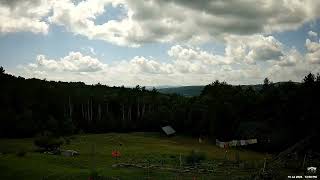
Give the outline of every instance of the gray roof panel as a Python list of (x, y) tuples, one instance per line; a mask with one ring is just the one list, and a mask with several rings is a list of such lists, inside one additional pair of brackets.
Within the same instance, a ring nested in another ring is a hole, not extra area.
[(162, 130), (167, 134), (165, 135), (171, 135), (175, 133), (176, 131), (170, 126), (165, 126), (163, 128), (162, 126)]

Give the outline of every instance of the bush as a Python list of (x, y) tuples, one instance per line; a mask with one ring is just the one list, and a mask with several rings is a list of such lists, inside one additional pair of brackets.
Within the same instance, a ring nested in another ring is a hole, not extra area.
[(22, 157), (26, 156), (27, 152), (23, 150), (21, 150), (16, 153), (16, 154), (18, 157)]
[(89, 176), (89, 178), (87, 179), (92, 180), (101, 180), (112, 179), (114, 178), (110, 178), (100, 175), (99, 174), (96, 170), (91, 170)]
[(60, 147), (63, 143), (63, 140), (59, 138), (56, 138), (52, 136), (44, 135), (45, 136), (41, 136), (34, 140), (34, 144), (38, 147), (47, 151), (54, 151), (60, 148)]
[(199, 152), (197, 152), (193, 150), (186, 156), (186, 163), (191, 165), (195, 165), (201, 162), (201, 161), (206, 159), (206, 157), (205, 153)]
[(89, 175), (90, 179), (95, 180), (99, 178), (99, 175), (97, 171), (95, 170), (91, 170)]
[(65, 144), (69, 145), (71, 142), (71, 138), (66, 137), (64, 138)]
[(78, 131), (78, 134), (85, 134), (85, 131), (81, 129)]

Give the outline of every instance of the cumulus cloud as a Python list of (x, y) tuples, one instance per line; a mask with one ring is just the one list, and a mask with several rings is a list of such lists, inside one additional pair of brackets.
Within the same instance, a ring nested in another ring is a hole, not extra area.
[(278, 61), (274, 63), (269, 67), (265, 67), (267, 74), (275, 80), (273, 81), (281, 81), (286, 80), (301, 81), (301, 78), (306, 75), (306, 74), (311, 72), (314, 73), (319, 73), (320, 71), (320, 43), (315, 41), (311, 41), (310, 39), (306, 39), (306, 43), (305, 44), (306, 48), (306, 52), (305, 54), (301, 54), (300, 52), (293, 48), (288, 51), (282, 56), (281, 57), (280, 61)]
[(226, 48), (225, 50), (226, 56), (234, 61), (241, 62), (245, 62), (249, 64), (254, 64), (258, 61), (279, 60), (283, 54), (283, 44), (276, 39), (272, 36), (255, 35), (249, 36), (235, 36), (233, 35), (225, 37), (226, 44)]
[(130, 61), (128, 65), (132, 72), (137, 73), (142, 73), (161, 74), (168, 74), (173, 73), (173, 65), (171, 64), (165, 63), (161, 63), (155, 60), (151, 59), (151, 60), (141, 56), (137, 56), (130, 60)]
[[(265, 77), (270, 77), (276, 80), (300, 79), (306, 72), (319, 70), (320, 58), (320, 44), (317, 33), (313, 31), (308, 31), (309, 39), (305, 40), (306, 53), (302, 54), (294, 48), (287, 47), (270, 34), (290, 30), (294, 30), (306, 23), (319, 18), (320, 1), (308, 0), (303, 1), (297, 0), (267, 0), (245, 1), (231, 0), (227, 1), (217, 0), (190, 1), (180, 0), (150, 0), (144, 1), (122, 0), (0, 0), (0, 33), (9, 33), (25, 31), (46, 34), (52, 24), (62, 26), (68, 31), (91, 39), (102, 40), (120, 46), (138, 47), (146, 43), (170, 43), (174, 44), (167, 52), (169, 61), (163, 62), (156, 59), (139, 56), (112, 63), (104, 63), (94, 56), (98, 53), (91, 47), (85, 48), (89, 55), (85, 55), (79, 52), (71, 52), (64, 57), (52, 59), (40, 54), (36, 57), (35, 62), (21, 67), (28, 76), (42, 77), (55, 80), (84, 81), (90, 83), (101, 82), (114, 85), (131, 85), (140, 84), (145, 85), (170, 84), (177, 85), (206, 84), (216, 79), (223, 80), (233, 83), (256, 83)], [(225, 55), (216, 54), (198, 47), (198, 43), (211, 42), (218, 39), (225, 44)], [(111, 7), (121, 11), (120, 15), (113, 19), (106, 18), (104, 22), (95, 22), (100, 16), (104, 16)]]
[(306, 42), (307, 53), (306, 56), (307, 61), (312, 64), (320, 64), (320, 42), (314, 42), (309, 39), (307, 39)]
[[(296, 0), (290, 1), (284, 0), (228, 1), (212, 1), (208, 0), (200, 1), (168, 0), (159, 1), (159, 0), (138, 1), (126, 0), (93, 0), (87, 1), (57, 0), (2, 0), (0, 3), (0, 18), (1, 22), (6, 22), (0, 25), (0, 32), (7, 32), (30, 31), (36, 33), (48, 33), (49, 24), (55, 24), (63, 26), (69, 31), (93, 39), (103, 40), (121, 46), (129, 46), (136, 47), (142, 44), (150, 42), (199, 43), (210, 41), (217, 39), (223, 40), (226, 36), (233, 35), (243, 35), (262, 34), (296, 29), (305, 23), (319, 18), (320, 1), (307, 0), (303, 1)], [(95, 20), (107, 11), (107, 6), (111, 6), (114, 8), (121, 9), (122, 14), (120, 18), (114, 19), (109, 19), (100, 24), (96, 24)], [(258, 55), (252, 53), (253, 58)]]
[(313, 38), (314, 36), (315, 38), (319, 35), (315, 32), (310, 30), (308, 33), (309, 37)]
[[(53, 4), (53, 15), (49, 17), (49, 22), (55, 24), (65, 26), (67, 30), (77, 34), (85, 36), (91, 39), (95, 39), (107, 41), (114, 44), (118, 45), (139, 46), (134, 42), (129, 42), (128, 38), (131, 33), (139, 34), (139, 29), (137, 29), (135, 23), (131, 20), (132, 12), (128, 9), (126, 9), (125, 3), (121, 1), (103, 0), (92, 0), (88, 1), (82, 1), (77, 4), (71, 1), (59, 1)], [(95, 19), (106, 11), (105, 6), (110, 5), (115, 8), (125, 8), (127, 11), (127, 16), (120, 20), (110, 20), (100, 25), (95, 24)]]
[(274, 65), (265, 69), (267, 76), (265, 77), (269, 77), (275, 82), (292, 80), (293, 81), (301, 82), (302, 78), (311, 72), (317, 74), (315, 73), (319, 73), (320, 69), (320, 67), (303, 61), (300, 61), (302, 62), (298, 62), (295, 66), (286, 66)]
[[(151, 42), (178, 42), (199, 43), (209, 41), (215, 39), (222, 39), (226, 36), (231, 35), (249, 35), (257, 33), (268, 33), (295, 29), (307, 22), (319, 17), (317, 10), (320, 6), (320, 3), (311, 0), (301, 1), (280, 1), (276, 0), (238, 1), (190, 1), (172, 0), (160, 1), (156, 0), (142, 1), (136, 1), (129, 0), (113, 2), (115, 6), (122, 4), (127, 11), (127, 15), (120, 20), (111, 20), (101, 25), (95, 25), (92, 19), (104, 12), (102, 8), (87, 14), (79, 16), (78, 13), (83, 6), (88, 7), (95, 7), (95, 1), (89, 1), (75, 5), (71, 3), (62, 7), (69, 7), (61, 13), (59, 8), (55, 8), (54, 14), (51, 18), (52, 22), (58, 23), (65, 26), (74, 33), (81, 34), (96, 39), (100, 39), (120, 45), (138, 46), (141, 44)], [(103, 1), (104, 4), (110, 4), (110, 1)]]
[(18, 73), (20, 75), (57, 80), (76, 81), (83, 81), (87, 83), (102, 83), (112, 85), (122, 85), (133, 86), (137, 84), (144, 85), (162, 85), (166, 84), (177, 85), (184, 85), (207, 84), (217, 79), (223, 81), (235, 84), (248, 84), (261, 83), (263, 78), (268, 77), (275, 81), (284, 81), (289, 80), (300, 81), (303, 76), (309, 72), (320, 72), (320, 66), (316, 65), (320, 63), (320, 43), (309, 39), (306, 40), (306, 54), (301, 54), (297, 49), (286, 47), (272, 36), (254, 35), (256, 36), (228, 36), (224, 55), (218, 55), (197, 47), (176, 44), (167, 50), (170, 61), (163, 62), (151, 57), (136, 56), (131, 59), (119, 60), (112, 63), (106, 63), (88, 55), (84, 55), (79, 52), (71, 52), (64, 57), (57, 59), (52, 59), (48, 58), (44, 55), (38, 55), (35, 62), (21, 67), (25, 70)]
[(49, 14), (51, 7), (53, 1), (47, 0), (0, 0), (0, 33), (8, 33), (25, 31), (29, 31), (35, 33), (41, 33), (46, 34), (49, 28), (49, 24), (44, 20)]
[(215, 39), (222, 39), (228, 35), (249, 35), (257, 33), (266, 33), (277, 32), (295, 29), (299, 27), (306, 22), (320, 17), (316, 10), (320, 7), (320, 3), (313, 1), (288, 1), (284, 0), (280, 1), (276, 0), (240, 1), (194, 1), (172, 0), (159, 1), (153, 0), (148, 1), (127, 1), (126, 3), (129, 10), (133, 13), (130, 19), (142, 31), (138, 34), (133, 33), (128, 37), (130, 42), (135, 42), (139, 44), (152, 41), (163, 42), (188, 42), (188, 43), (209, 41)]
[(33, 69), (37, 69), (47, 71), (66, 72), (94, 72), (102, 70), (106, 68), (108, 66), (105, 64), (101, 63), (98, 59), (87, 56), (82, 55), (80, 52), (71, 52), (66, 56), (64, 57), (59, 60), (49, 59), (46, 56), (42, 55), (38, 55), (36, 59), (36, 63), (32, 63), (28, 65), (28, 68)]
[(213, 55), (199, 48), (194, 48), (192, 51), (186, 47), (179, 45), (175, 45), (168, 52), (168, 53), (179, 46), (180, 50), (176, 52), (187, 50), (196, 54), (195, 59), (186, 58), (172, 54), (173, 55), (171, 61), (167, 62), (161, 62), (153, 58), (148, 58), (141, 56), (136, 56), (131, 59), (119, 61), (115, 61), (112, 63), (104, 63), (97, 59), (90, 56), (86, 56), (78, 52), (70, 52), (67, 56), (57, 59), (52, 59), (48, 58), (44, 55), (37, 55), (35, 62), (19, 67), (24, 71), (19, 71), (18, 75), (22, 75), (30, 77), (46, 78), (52, 80), (81, 81), (89, 83), (95, 83), (100, 82), (112, 85), (122, 85), (122, 84), (134, 86), (135, 84), (150, 85), (173, 84), (178, 85), (183, 83), (192, 84), (203, 84), (209, 82), (213, 75), (216, 77), (222, 76), (217, 74), (221, 71), (221, 75), (225, 71), (232, 71), (231, 65), (220, 70), (220, 64), (203, 61), (201, 60), (199, 55), (204, 55), (210, 57)]
[(91, 54), (96, 55), (96, 53), (93, 47), (88, 47), (89, 50)]
[(304, 57), (300, 54), (300, 52), (295, 49), (291, 49), (291, 50), (282, 56), (281, 55), (281, 60), (275, 63), (278, 65), (281, 66), (294, 66), (303, 61), (304, 61)]
[(198, 62), (199, 62), (210, 65), (219, 64), (226, 64), (230, 63), (228, 60), (223, 57), (219, 55), (216, 55), (200, 49), (201, 48), (197, 48), (187, 47), (179, 45), (174, 45), (176, 46), (172, 46), (168, 52), (168, 55), (178, 61)]

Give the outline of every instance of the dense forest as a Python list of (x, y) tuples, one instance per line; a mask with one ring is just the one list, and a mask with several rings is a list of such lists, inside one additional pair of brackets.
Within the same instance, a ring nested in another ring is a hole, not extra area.
[(124, 132), (139, 131), (158, 131), (162, 125), (171, 125), (181, 134), (197, 136), (201, 135), (206, 136), (213, 141), (217, 138), (221, 140), (227, 140), (243, 138), (258, 138), (263, 149), (281, 149), (310, 134), (319, 132), (320, 75), (308, 74), (300, 83), (290, 82), (272, 83), (267, 77), (259, 89), (252, 86), (235, 86), (222, 82), (216, 81), (204, 87), (200, 96), (186, 97), (175, 94), (162, 94), (155, 89), (149, 90), (138, 85), (134, 88), (114, 87), (99, 84), (93, 85), (87, 85), (81, 82), (59, 82), (35, 79), (27, 79), (7, 74), (1, 66), (0, 79), (1, 88), (0, 99), (0, 137), (30, 137), (46, 131), (50, 131), (58, 136), (80, 133)]
[(179, 87), (172, 87), (157, 89), (160, 93), (169, 94), (177, 94), (190, 97), (195, 96), (199, 96), (201, 93), (204, 87), (205, 86), (183, 86)]

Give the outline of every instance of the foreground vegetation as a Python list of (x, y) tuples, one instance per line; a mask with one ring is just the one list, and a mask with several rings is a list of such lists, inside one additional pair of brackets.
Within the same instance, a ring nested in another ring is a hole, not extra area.
[[(272, 157), (263, 153), (258, 153), (242, 149), (230, 149), (226, 155), (224, 149), (219, 148), (207, 142), (199, 144), (196, 139), (187, 137), (178, 136), (169, 138), (156, 133), (132, 133), (126, 134), (110, 133), (108, 134), (84, 134), (71, 137), (71, 143), (62, 145), (62, 149), (70, 149), (78, 151), (81, 155), (73, 157), (65, 157), (61, 155), (52, 155), (36, 152), (36, 148), (33, 144), (34, 139), (30, 138), (26, 139), (4, 139), (0, 140), (0, 167), (1, 171), (0, 175), (0, 179), (17, 179), (34, 180), (46, 177), (46, 179), (75, 179), (84, 180), (88, 178), (93, 169), (97, 171), (100, 175), (122, 179), (143, 179), (147, 177), (154, 179), (173, 179), (180, 176), (186, 179), (192, 179), (193, 176), (198, 178), (213, 179), (211, 178), (222, 179), (229, 177), (246, 177), (251, 174), (260, 170), (263, 166), (264, 158)], [(211, 163), (213, 172), (209, 173), (198, 173), (195, 171), (184, 173), (175, 172), (166, 170), (152, 169), (112, 167), (113, 164), (120, 163), (137, 163), (144, 164), (148, 163), (151, 165), (161, 164), (166, 167), (176, 168), (180, 169), (180, 158), (182, 161), (182, 166), (192, 166), (185, 161), (192, 150), (203, 153), (206, 158), (200, 163)], [(112, 158), (111, 153), (115, 148), (121, 152), (121, 157), (117, 159)], [(244, 162), (243, 167), (235, 166), (235, 155), (237, 151), (239, 154), (239, 161)], [(27, 153), (23, 155), (18, 154), (22, 151)]]
[[(278, 157), (279, 162), (283, 162), (283, 158), (293, 154), (294, 163), (288, 165), (294, 167), (296, 173), (301, 173), (301, 167), (306, 166), (305, 159), (312, 159), (319, 163), (315, 157), (308, 157), (319, 153), (319, 130), (320, 75), (308, 74), (300, 83), (290, 82), (272, 83), (266, 78), (261, 86), (236, 86), (217, 81), (205, 86), (199, 96), (186, 97), (175, 94), (163, 94), (154, 89), (150, 91), (138, 85), (134, 88), (114, 87), (98, 84), (94, 85), (87, 85), (81, 82), (59, 82), (35, 79), (27, 79), (6, 74), (3, 68), (0, 68), (0, 138), (31, 138), (29, 139), (0, 139), (0, 179), (71, 179), (86, 179), (90, 174), (125, 179), (138, 179), (142, 177), (164, 178), (171, 179), (180, 176), (186, 177), (221, 178), (231, 177), (248, 179), (253, 174), (260, 171), (265, 165), (268, 158), (267, 153), (278, 153), (308, 137), (312, 137), (310, 141), (295, 146)], [(233, 139), (244, 139), (257, 138), (259, 143), (249, 148), (258, 152), (236, 149), (227, 151), (208, 144), (198, 144), (196, 140), (191, 138), (175, 137), (169, 139), (153, 134), (130, 134), (130, 132), (157, 132), (163, 125), (171, 125), (180, 135), (184, 134), (190, 137), (205, 137), (208, 142), (215, 142), (216, 138), (222, 141), (229, 141)], [(34, 143), (46, 150), (56, 150), (61, 143), (61, 138), (71, 136), (76, 139), (66, 139), (62, 148), (75, 150), (80, 152), (80, 156), (74, 157), (66, 157), (35, 152), (33, 137), (39, 137)], [(120, 149), (122, 156), (118, 159), (111, 158), (111, 151)], [(117, 134), (84, 135), (89, 134), (110, 132), (125, 133)], [(287, 172), (282, 167), (274, 166), (276, 171)], [(198, 169), (211, 169), (206, 173), (200, 173)], [(47, 132), (51, 135), (50, 139), (42, 136)], [(200, 167), (188, 169), (182, 174), (190, 165)], [(126, 163), (125, 168), (120, 165), (114, 163)], [(275, 175), (271, 172), (274, 178), (282, 174)]]
[(216, 139), (227, 141), (234, 139), (243, 139), (258, 138), (261, 143), (257, 149), (270, 152), (283, 150), (311, 133), (318, 133), (320, 112), (317, 108), (320, 101), (320, 75), (309, 74), (299, 83), (291, 82), (273, 83), (266, 78), (262, 86), (235, 86), (222, 82), (216, 81), (204, 87), (200, 96), (186, 97), (173, 94), (163, 94), (154, 89), (150, 92), (143, 87), (138, 86), (134, 88), (114, 87), (98, 84), (94, 85), (87, 85), (81, 82), (58, 82), (35, 79), (27, 79), (6, 74), (4, 70), (0, 67), (0, 82), (1, 86), (0, 101), (0, 137), (32, 137), (47, 130), (58, 136), (79, 133), (93, 133), (151, 131), (157, 131), (161, 125), (172, 125), (178, 132), (194, 136), (207, 136), (212, 142)]

